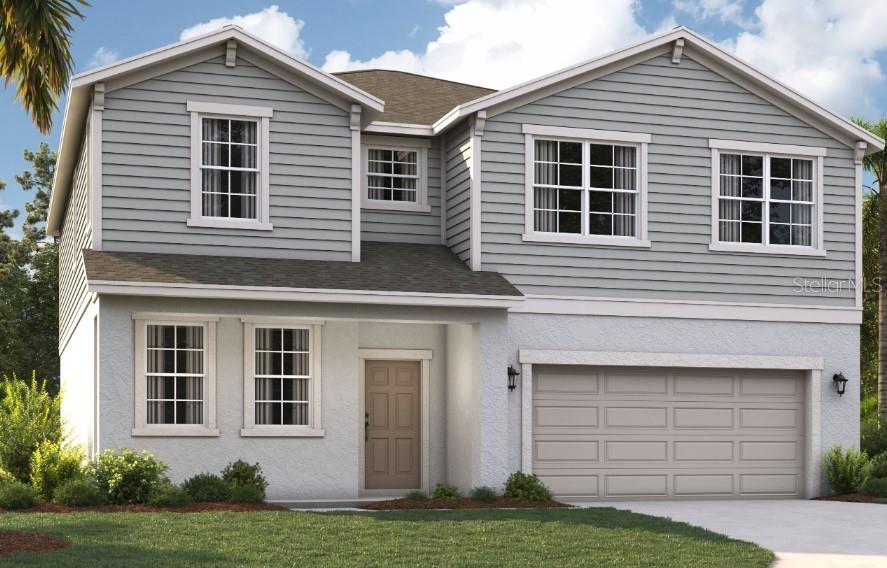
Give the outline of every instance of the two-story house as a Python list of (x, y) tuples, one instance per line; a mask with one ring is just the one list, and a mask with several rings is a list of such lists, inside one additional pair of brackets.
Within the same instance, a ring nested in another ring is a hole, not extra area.
[[(858, 441), (861, 159), (884, 142), (683, 28), (500, 92), (396, 71), (323, 72), (232, 26), (78, 75), (69, 92), (48, 228), (61, 242), (60, 346), (65, 414), (78, 439), (93, 452), (122, 446), (149, 450), (168, 463), (176, 480), (243, 458), (263, 465), (272, 500), (350, 499), (403, 493), (445, 482), (461, 487), (498, 486), (516, 469), (537, 473), (559, 497), (576, 499), (805, 497), (821, 493), (820, 457), (826, 447)], [(834, 388), (837, 373), (848, 379), (844, 397)]]

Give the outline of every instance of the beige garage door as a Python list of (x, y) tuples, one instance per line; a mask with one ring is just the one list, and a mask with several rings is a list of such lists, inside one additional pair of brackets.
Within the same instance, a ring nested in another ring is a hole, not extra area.
[(533, 469), (560, 498), (592, 499), (663, 498), (727, 498), (802, 497), (803, 491), (804, 383), (801, 372), (546, 366), (534, 368), (533, 395)]

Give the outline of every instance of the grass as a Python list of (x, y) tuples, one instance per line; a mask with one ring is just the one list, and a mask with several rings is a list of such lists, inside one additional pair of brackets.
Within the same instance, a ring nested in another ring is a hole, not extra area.
[(0, 513), (0, 530), (34, 530), (73, 540), (71, 548), (45, 554), (21, 554), (5, 559), (19, 566), (118, 566), (143, 567), (232, 566), (533, 566), (537, 565), (638, 567), (642, 566), (707, 567), (729, 565), (739, 567), (767, 567), (774, 556), (766, 549), (681, 523), (608, 508), (589, 509), (420, 511), (332, 513), (271, 512), (153, 513)]

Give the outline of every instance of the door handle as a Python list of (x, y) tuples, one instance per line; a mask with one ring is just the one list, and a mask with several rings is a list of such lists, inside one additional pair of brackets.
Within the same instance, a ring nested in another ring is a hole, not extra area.
[(368, 441), (368, 433), (370, 424), (369, 419), (369, 412), (365, 413), (365, 441)]

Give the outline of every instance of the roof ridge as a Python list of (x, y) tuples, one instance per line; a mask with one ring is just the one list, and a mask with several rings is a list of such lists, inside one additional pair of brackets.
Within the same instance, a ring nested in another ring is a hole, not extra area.
[(423, 78), (436, 80), (465, 86), (475, 88), (496, 92), (498, 89), (491, 88), (464, 82), (451, 80), (413, 72), (393, 69), (375, 68), (369, 69), (359, 69), (331, 72), (332, 75), (340, 75), (352, 73), (375, 72), (383, 71), (404, 74)]

